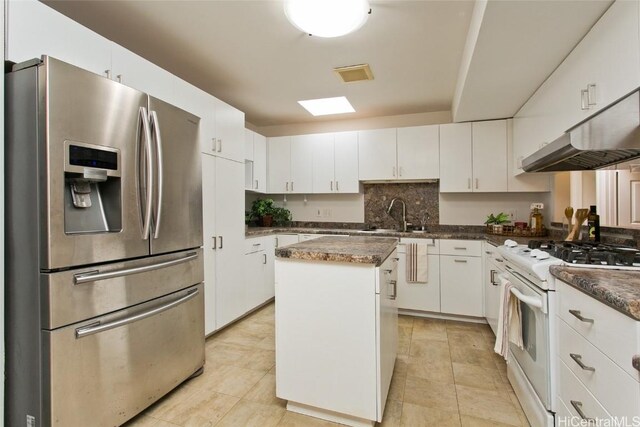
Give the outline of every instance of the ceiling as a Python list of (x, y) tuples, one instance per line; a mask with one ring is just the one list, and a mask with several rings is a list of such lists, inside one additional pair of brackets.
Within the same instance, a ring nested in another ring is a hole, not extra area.
[[(257, 127), (331, 120), (365, 118), (451, 110), (456, 95), (455, 111), (462, 111), (462, 120), (475, 120), (474, 115), (491, 107), (489, 118), (511, 117), (577, 43), (609, 5), (611, 1), (491, 1), (477, 20), (478, 31), (468, 35), (474, 9), (474, 1), (370, 0), (372, 12), (366, 24), (355, 33), (337, 39), (324, 39), (303, 34), (286, 21), (281, 1), (175, 1), (44, 0), (53, 8), (245, 112), (247, 121)], [(300, 100), (346, 95), (357, 111), (348, 115), (313, 117), (296, 102)], [(345, 84), (333, 73), (333, 67), (370, 63), (374, 81)]]

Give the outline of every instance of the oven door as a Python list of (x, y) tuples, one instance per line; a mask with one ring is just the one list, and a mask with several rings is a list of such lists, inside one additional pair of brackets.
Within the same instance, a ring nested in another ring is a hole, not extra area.
[(550, 355), (549, 317), (548, 294), (507, 265), (505, 272), (500, 274), (501, 281), (507, 280), (513, 284), (516, 290), (512, 291), (514, 297), (519, 298), (522, 317), (522, 327), (523, 349), (510, 342), (510, 351), (547, 410), (551, 410)]

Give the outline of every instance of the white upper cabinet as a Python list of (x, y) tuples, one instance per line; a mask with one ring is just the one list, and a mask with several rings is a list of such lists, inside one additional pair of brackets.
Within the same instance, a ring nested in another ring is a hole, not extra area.
[(267, 141), (265, 136), (255, 133), (254, 132), (253, 137), (254, 154), (253, 167), (255, 186), (254, 190), (261, 193), (266, 193), (267, 187)]
[(290, 173), (291, 151), (291, 136), (284, 137), (272, 137), (267, 139), (267, 147), (268, 169), (267, 167), (268, 178), (267, 187), (268, 193), (275, 194), (288, 193), (290, 190)]
[(403, 180), (435, 179), (439, 178), (439, 125), (432, 125), (430, 126), (424, 126), (397, 128), (397, 153), (398, 179)]
[(352, 132), (340, 132), (334, 134), (334, 177), (335, 181), (334, 190), (338, 193), (359, 193), (358, 168), (358, 133), (354, 131)]
[(111, 69), (111, 57), (112, 43), (106, 39), (42, 3), (35, 0), (6, 1), (7, 11), (6, 26), (7, 30), (5, 59), (18, 63), (48, 55), (92, 72), (106, 76), (107, 71)]
[(322, 135), (301, 135), (301, 136), (291, 136), (291, 150), (290, 179), (289, 192), (299, 194), (307, 194), (312, 193), (313, 183), (313, 175), (312, 171), (313, 165), (313, 148), (314, 142), (322, 138)]
[(397, 178), (396, 151), (396, 128), (391, 128), (387, 129), (358, 131), (359, 177), (360, 181), (377, 180), (393, 180)]
[(507, 125), (506, 120), (490, 121), (476, 122), (472, 123), (473, 170), (473, 191), (478, 192), (504, 192), (508, 191), (507, 182)]
[(568, 56), (527, 102), (514, 117), (514, 145), (513, 150), (514, 174), (523, 173), (521, 167), (522, 160), (548, 143), (553, 141), (579, 122), (640, 86), (640, 3), (636, 1), (625, 1), (619, 0), (614, 3)]
[(358, 176), (358, 157), (357, 132), (341, 132), (341, 133), (317, 135), (313, 142), (313, 193), (358, 193), (359, 189)]
[(546, 173), (524, 173), (517, 175), (514, 174), (515, 163), (513, 160), (513, 119), (509, 119), (507, 122), (507, 186), (509, 192), (546, 192), (550, 191), (551, 181), (551, 175)]
[(454, 123), (440, 126), (440, 192), (472, 192), (472, 127), (471, 123)]
[(243, 112), (215, 98), (215, 151), (214, 155), (239, 162), (244, 162), (244, 137), (245, 121)]
[(253, 161), (254, 159), (254, 132), (248, 129), (245, 129), (245, 140), (244, 159), (246, 160)]

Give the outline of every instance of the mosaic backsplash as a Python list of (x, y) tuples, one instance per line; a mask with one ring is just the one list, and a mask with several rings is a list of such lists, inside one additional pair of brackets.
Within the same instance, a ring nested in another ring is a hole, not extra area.
[[(439, 221), (439, 183), (386, 183), (384, 184), (364, 184), (364, 219), (367, 226), (381, 228), (400, 228), (402, 223), (402, 204), (400, 200), (404, 201), (406, 205), (406, 221), (412, 224), (415, 228), (419, 228), (422, 224), (429, 225), (437, 225)], [(394, 203), (391, 213), (386, 212), (393, 198), (400, 198)]]

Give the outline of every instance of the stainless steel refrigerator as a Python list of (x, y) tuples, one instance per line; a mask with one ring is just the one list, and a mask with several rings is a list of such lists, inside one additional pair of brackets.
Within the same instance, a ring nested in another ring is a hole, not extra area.
[(6, 426), (112, 426), (122, 424), (204, 367), (204, 333), (201, 176), (198, 142), (198, 117), (129, 87), (47, 56), (15, 67), (6, 76), (6, 370)]

